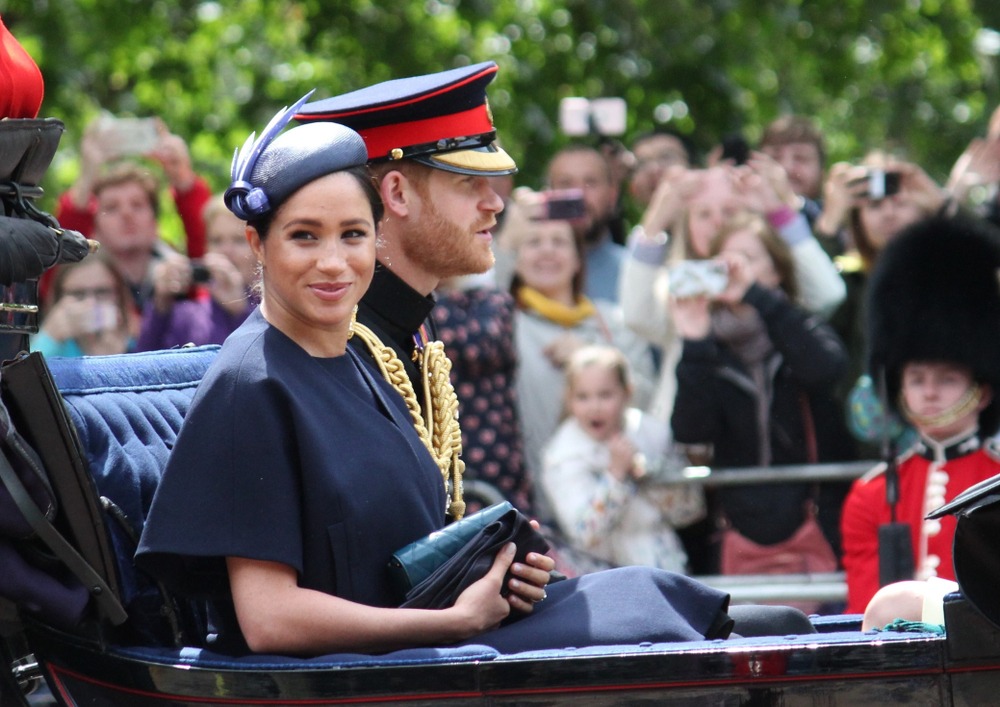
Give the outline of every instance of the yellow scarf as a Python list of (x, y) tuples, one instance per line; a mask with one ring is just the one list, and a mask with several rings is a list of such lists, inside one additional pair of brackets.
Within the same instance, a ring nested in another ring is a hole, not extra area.
[(576, 305), (568, 306), (546, 296), (537, 290), (527, 286), (522, 286), (517, 289), (516, 297), (518, 305), (523, 308), (533, 310), (546, 319), (566, 327), (572, 327), (595, 315), (596, 310), (592, 302), (585, 296), (581, 295)]

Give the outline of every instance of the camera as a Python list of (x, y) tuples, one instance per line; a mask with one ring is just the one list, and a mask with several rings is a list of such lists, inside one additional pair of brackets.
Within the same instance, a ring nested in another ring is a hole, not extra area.
[(898, 193), (900, 189), (901, 176), (899, 172), (876, 169), (870, 169), (866, 177), (867, 185), (867, 196), (873, 200), (879, 200)]
[(532, 220), (565, 220), (570, 221), (580, 219), (586, 215), (583, 191), (579, 189), (544, 190), (538, 194), (540, 202), (532, 208)]
[(672, 266), (669, 271), (669, 288), (672, 295), (680, 299), (698, 296), (716, 296), (724, 291), (728, 283), (728, 271), (725, 262), (718, 260), (684, 260)]
[(579, 137), (591, 135), (606, 136), (619, 136), (624, 134), (626, 129), (627, 106), (623, 98), (615, 97), (590, 99), (579, 97), (566, 97), (561, 100), (559, 106), (559, 127), (566, 136)]
[(211, 272), (204, 263), (198, 260), (191, 260), (191, 279), (194, 284), (202, 284), (210, 282), (212, 278)]
[(723, 137), (721, 144), (722, 149), (721, 154), (722, 161), (731, 160), (734, 165), (742, 165), (746, 163), (750, 154), (750, 146), (744, 137), (738, 133), (734, 133)]

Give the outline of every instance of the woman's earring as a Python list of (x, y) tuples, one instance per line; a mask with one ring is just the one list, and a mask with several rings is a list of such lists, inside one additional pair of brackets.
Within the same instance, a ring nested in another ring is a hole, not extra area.
[(352, 311), (351, 318), (349, 323), (348, 332), (348, 339), (352, 338), (354, 334), (354, 330), (356, 322), (358, 309), (358, 305), (355, 305)]

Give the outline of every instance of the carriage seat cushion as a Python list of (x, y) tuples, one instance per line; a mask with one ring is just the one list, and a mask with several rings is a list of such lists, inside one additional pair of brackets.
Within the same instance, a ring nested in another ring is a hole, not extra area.
[(143, 632), (141, 614), (146, 613), (152, 623), (159, 621), (161, 597), (149, 580), (137, 574), (133, 562), (134, 551), (157, 485), (200, 380), (217, 354), (219, 346), (206, 346), (110, 356), (46, 359), (79, 438), (83, 455), (99, 495), (108, 499), (122, 511), (124, 518), (114, 510), (105, 520), (118, 568), (123, 602), (138, 629)]
[(126, 513), (136, 533), (140, 532), (154, 492), (198, 384), (219, 348), (212, 346), (113, 356), (48, 359), (48, 364), (78, 433), (86, 459), (100, 494), (109, 498)]

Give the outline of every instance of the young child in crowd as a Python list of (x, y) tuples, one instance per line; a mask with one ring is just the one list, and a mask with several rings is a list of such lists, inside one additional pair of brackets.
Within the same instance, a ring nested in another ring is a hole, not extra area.
[(540, 482), (559, 527), (573, 545), (615, 565), (647, 565), (684, 573), (687, 557), (673, 528), (686, 526), (704, 516), (705, 508), (700, 486), (657, 482), (658, 473), (671, 463), (668, 426), (638, 409), (629, 407), (631, 391), (627, 361), (621, 351), (612, 346), (594, 345), (580, 348), (570, 358), (566, 368), (565, 407), (567, 415), (546, 447)]
[[(955, 579), (952, 550), (957, 520), (951, 515), (929, 520), (926, 516), (971, 486), (1000, 473), (1000, 451), (989, 437), (997, 432), (1000, 413), (995, 397), (1000, 378), (997, 344), (1000, 339), (1000, 294), (996, 274), (1000, 264), (1000, 239), (985, 223), (964, 217), (934, 217), (911, 226), (886, 248), (872, 277), (869, 294), (870, 369), (875, 377), (884, 372), (888, 404), (917, 430), (919, 440), (897, 460), (898, 494), (894, 520), (909, 525), (916, 580)], [(921, 606), (926, 584), (920, 582), (887, 587), (876, 602), (871, 600), (879, 589), (879, 527), (893, 519), (886, 497), (886, 477), (884, 464), (856, 482), (845, 502), (842, 519), (844, 562), (848, 585), (848, 612), (862, 613), (870, 603), (868, 626), (887, 624), (892, 617), (916, 619), (906, 607)], [(935, 581), (933, 585), (947, 589), (950, 585)]]

